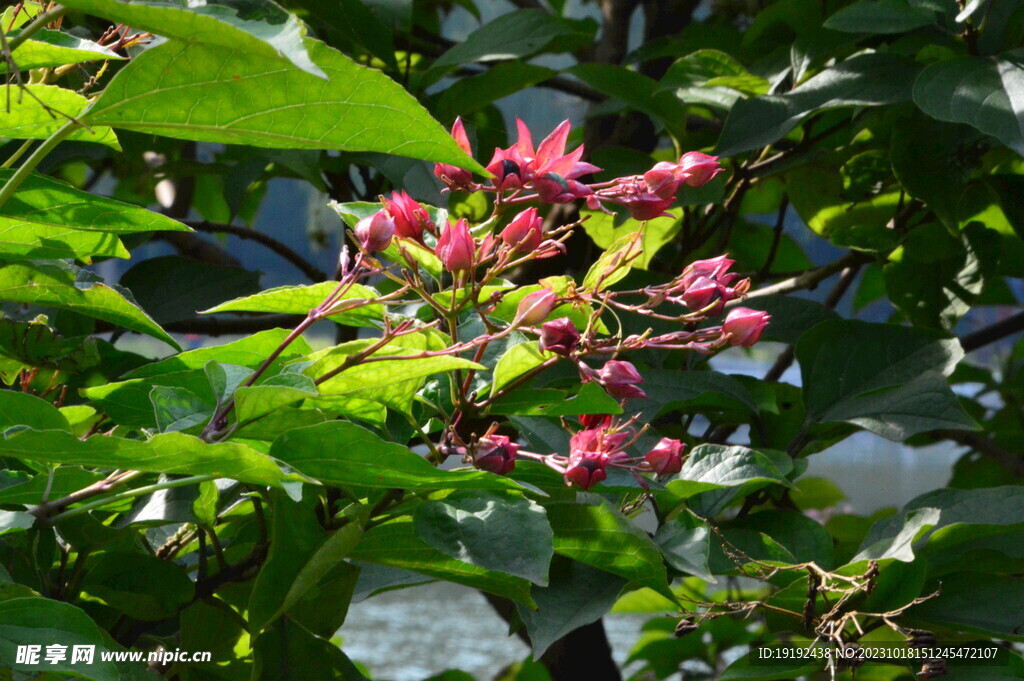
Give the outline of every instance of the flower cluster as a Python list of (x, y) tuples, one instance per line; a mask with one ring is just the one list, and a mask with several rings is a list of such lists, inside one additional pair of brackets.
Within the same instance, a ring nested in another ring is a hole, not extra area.
[[(723, 171), (716, 158), (696, 151), (684, 153), (677, 163), (659, 162), (644, 174), (591, 184), (582, 179), (600, 170), (583, 160), (583, 146), (565, 153), (570, 129), (565, 121), (535, 147), (529, 129), (518, 120), (518, 141), (508, 149), (496, 149), (486, 168), (493, 177), (478, 183), (469, 171), (438, 163), (434, 173), (450, 190), (491, 192), (494, 200), (493, 218), (474, 230), (466, 219), (431, 218), (432, 212), (402, 191), (381, 199), (381, 208), (357, 221), (353, 230), (360, 252), (356, 261), (363, 270), (391, 278), (399, 288), (376, 302), (403, 304), (412, 292), (437, 313), (434, 323), (446, 330), (454, 344), (443, 350), (425, 351), (416, 356), (473, 354), (478, 362), (489, 345), (516, 332), (534, 340), (543, 362), (482, 400), (472, 388), (473, 371), (453, 385), (454, 412), (433, 449), (439, 456), (458, 455), (479, 469), (502, 475), (512, 473), (519, 458), (539, 461), (559, 472), (567, 484), (587, 490), (607, 478), (610, 467), (629, 471), (645, 485), (642, 473), (673, 476), (683, 468), (684, 442), (666, 437), (652, 446), (643, 436), (646, 427), (636, 427), (637, 416), (620, 421), (608, 415), (582, 416), (570, 435), (568, 453), (527, 451), (510, 436), (497, 433), (497, 423), (481, 436), (459, 434), (462, 414), (484, 418), (494, 402), (555, 362), (570, 362), (578, 372), (580, 382), (596, 384), (625, 409), (628, 401), (647, 398), (642, 372), (622, 355), (641, 349), (713, 351), (729, 345), (750, 346), (758, 341), (770, 318), (765, 312), (734, 305), (749, 292), (750, 280), (731, 270), (735, 262), (725, 255), (692, 263), (668, 283), (629, 290), (602, 285), (641, 254), (641, 230), (586, 287), (547, 282), (517, 297), (513, 313), (503, 301), (518, 290), (500, 283), (499, 275), (528, 261), (560, 254), (577, 223), (561, 226), (547, 224), (537, 205), (584, 201), (591, 210), (606, 210), (609, 205), (623, 205), (636, 220), (648, 220), (665, 214), (681, 190), (702, 186)], [(638, 315), (676, 323), (677, 330), (662, 334), (610, 335), (600, 317), (605, 312)], [(451, 278), (452, 294), (442, 300), (431, 294), (443, 281), (425, 282), (413, 251), (430, 251)], [(460, 314), (473, 310), (487, 331), (472, 339), (458, 340)], [(472, 152), (463, 123), (458, 119), (451, 134), (463, 151)], [(389, 332), (393, 338), (414, 328), (405, 322)], [(383, 250), (395, 266), (381, 265), (376, 258)], [(648, 443), (642, 455), (633, 454), (641, 441)]]

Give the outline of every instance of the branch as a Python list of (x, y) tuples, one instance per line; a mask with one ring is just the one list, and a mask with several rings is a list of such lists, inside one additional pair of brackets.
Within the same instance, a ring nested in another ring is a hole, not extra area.
[(264, 246), (292, 264), (312, 281), (317, 282), (327, 281), (328, 275), (305, 259), (297, 252), (287, 245), (268, 235), (250, 228), (230, 224), (202, 221), (184, 220), (184, 224), (198, 231), (208, 233), (223, 233), (232, 235), (242, 239), (251, 240)]
[[(844, 269), (852, 267), (857, 267), (870, 261), (870, 257), (859, 252), (852, 252), (838, 260), (831, 263), (794, 277), (753, 291), (748, 294), (747, 298), (790, 293), (798, 290), (813, 289), (823, 280)], [(737, 304), (742, 301), (737, 300), (732, 303)]]
[(973, 332), (961, 338), (961, 345), (966, 352), (972, 351), (1024, 330), (1024, 311), (1015, 315)]
[(1024, 477), (1024, 458), (1017, 454), (999, 445), (983, 435), (969, 431), (957, 430), (937, 430), (930, 433), (932, 437), (951, 441), (970, 448), (985, 455), (999, 463), (1017, 477)]
[(268, 314), (237, 318), (211, 317), (197, 317), (192, 319), (164, 324), (163, 328), (168, 331), (178, 333), (192, 333), (213, 336), (236, 334), (249, 334), (265, 330), (277, 328), (293, 328), (304, 319), (304, 315), (280, 314)]

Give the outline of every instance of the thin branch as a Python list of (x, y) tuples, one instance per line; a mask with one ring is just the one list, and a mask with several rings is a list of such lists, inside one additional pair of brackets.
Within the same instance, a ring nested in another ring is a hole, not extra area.
[(311, 280), (315, 282), (327, 281), (328, 275), (315, 266), (290, 247), (276, 239), (268, 235), (250, 228), (234, 225), (214, 222), (185, 220), (184, 224), (198, 231), (208, 233), (223, 233), (232, 235), (242, 239), (251, 240), (264, 246), (292, 264)]
[(39, 15), (28, 24), (21, 28), (17, 35), (7, 41), (7, 50), (12, 53), (21, 45), (48, 24), (62, 17), (67, 12), (66, 8), (59, 4), (54, 6), (49, 10)]
[(1017, 454), (999, 445), (983, 435), (974, 432), (959, 430), (935, 430), (929, 434), (938, 439), (949, 440), (958, 444), (969, 447), (985, 455), (1001, 464), (1016, 477), (1024, 477), (1024, 458)]
[[(870, 261), (869, 256), (856, 252), (852, 252), (838, 260), (800, 275), (753, 291), (748, 294), (747, 298), (784, 294), (796, 291), (816, 288), (819, 283), (840, 271), (852, 267), (857, 267)], [(731, 301), (737, 304), (742, 301), (737, 301)]]
[(206, 317), (199, 317), (188, 320), (164, 324), (163, 328), (168, 331), (178, 333), (192, 333), (213, 336), (254, 333), (260, 331), (277, 328), (292, 328), (303, 320), (304, 315), (282, 314), (267, 314), (240, 318)]
[(962, 348), (968, 352), (975, 350), (1019, 332), (1024, 331), (1024, 311), (966, 335), (960, 339)]

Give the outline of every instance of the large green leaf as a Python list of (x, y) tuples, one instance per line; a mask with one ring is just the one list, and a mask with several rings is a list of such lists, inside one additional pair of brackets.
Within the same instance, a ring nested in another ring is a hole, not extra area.
[(541, 51), (571, 51), (583, 43), (588, 43), (597, 27), (593, 20), (575, 20), (565, 19), (542, 10), (528, 9), (507, 13), (482, 26), (446, 52), (434, 64), (435, 68), (456, 66), (463, 63), (514, 60), (531, 56)]
[(513, 481), (490, 473), (479, 471), (449, 471), (438, 469), (405, 447), (382, 439), (370, 431), (355, 424), (341, 421), (330, 422), (296, 429), (284, 433), (273, 442), (270, 454), (308, 476), (329, 485), (419, 490), (442, 489), (513, 489), (517, 487)]
[(1018, 50), (995, 57), (962, 57), (929, 65), (918, 76), (913, 87), (913, 101), (927, 114), (942, 121), (966, 123), (998, 139), (1019, 154), (1024, 154), (1024, 83), (1024, 53)]
[(954, 629), (1017, 641), (1024, 640), (1024, 633), (1021, 628), (1021, 613), (1024, 609), (1024, 582), (1017, 576), (1000, 576), (979, 572), (966, 572), (943, 577), (941, 595), (916, 607), (911, 611), (914, 618), (943, 625)]
[(8, 319), (0, 319), (0, 355), (10, 358), (31, 367), (43, 367), (74, 373), (78, 373), (99, 363), (100, 359), (96, 339), (88, 336), (78, 336), (65, 338), (51, 329), (45, 316), (41, 316), (27, 322), (18, 322)]
[(107, 436), (94, 436), (82, 441), (68, 432), (55, 430), (44, 431), (24, 430), (3, 441), (3, 450), (6, 455), (48, 463), (70, 464), (113, 469), (128, 469), (169, 474), (214, 475), (259, 485), (279, 486), (286, 477), (277, 465), (266, 455), (239, 443), (209, 444), (195, 437), (179, 433), (169, 433), (157, 435), (147, 441), (125, 439)]
[(641, 246), (643, 251), (633, 263), (636, 268), (646, 270), (660, 248), (673, 241), (681, 229), (682, 224), (680, 211), (674, 209), (672, 217), (660, 217), (642, 222), (628, 217), (623, 222), (617, 214), (608, 214), (598, 211), (582, 211), (580, 215), (589, 218), (583, 224), (584, 229), (598, 247), (605, 249), (610, 248), (618, 238), (642, 231)]
[(439, 120), (443, 122), (451, 121), (457, 116), (466, 117), (493, 102), (531, 87), (556, 75), (557, 71), (541, 66), (529, 64), (518, 61), (498, 63), (482, 74), (458, 80), (440, 94), (433, 108)]
[(89, 264), (94, 256), (106, 257), (129, 258), (130, 254), (116, 235), (99, 232), (78, 231), (72, 228), (41, 224), (0, 216), (0, 257), (11, 260), (40, 260), (73, 259)]
[(595, 621), (610, 611), (627, 581), (622, 578), (579, 562), (562, 558), (552, 563), (552, 579), (550, 585), (542, 588), (534, 587), (531, 592), (538, 610), (531, 610), (523, 606), (517, 606), (517, 611), (527, 630), (535, 659), (539, 659), (552, 643), (580, 627)]
[[(61, 672), (96, 681), (118, 681), (121, 677), (114, 663), (101, 660), (103, 653), (123, 651), (80, 609), (67, 603), (38, 597), (24, 597), (0, 601), (0, 656), (5, 662), (5, 666), (12, 665), (17, 658), (17, 647), (26, 645), (43, 646), (38, 664), (28, 665), (17, 665), (20, 672)], [(45, 660), (45, 646), (56, 643), (67, 646), (67, 652), (71, 652), (75, 646), (94, 646), (94, 659), (92, 664), (70, 663), (71, 655), (62, 661), (50, 663)]]
[(0, 395), (0, 433), (12, 427), (19, 426), (36, 430), (58, 430), (70, 432), (70, 425), (66, 417), (55, 407), (45, 400), (27, 393), (5, 390), (1, 390)]
[(846, 106), (874, 106), (894, 103), (911, 99), (911, 88), (918, 69), (912, 62), (890, 54), (870, 53), (853, 57), (821, 72), (785, 95), (765, 95), (737, 102), (730, 112), (718, 142), (717, 153), (724, 156), (730, 156), (771, 144), (785, 136), (806, 116), (822, 109)]
[(483, 172), (482, 167), (462, 152), (452, 138), (405, 90), (378, 71), (359, 66), (340, 53), (309, 38), (305, 43), (315, 62), (329, 75), (327, 82), (288, 64), (260, 60), (239, 49), (171, 42), (146, 51), (118, 73), (86, 115), (89, 122), (183, 139), (278, 148), (335, 149), (389, 153), (456, 165)]
[(164, 560), (143, 553), (106, 552), (91, 564), (82, 584), (83, 594), (86, 600), (99, 601), (135, 619), (149, 621), (161, 620), (173, 616), (194, 597), (195, 587), (185, 570), (173, 562)]
[(859, 0), (841, 9), (826, 20), (823, 27), (833, 30), (852, 33), (891, 34), (901, 33), (935, 23), (935, 12), (907, 0)]
[(56, 263), (20, 263), (0, 266), (0, 300), (63, 309), (104, 320), (132, 331), (145, 334), (166, 342), (176, 349), (180, 349), (176, 342), (142, 310), (133, 304), (115, 289), (96, 280), (95, 276), (67, 265)]
[[(32, 84), (24, 86), (23, 92), (15, 85), (0, 86), (0, 97), (6, 103), (0, 110), (0, 136), (10, 139), (46, 139), (64, 125), (70, 116), (81, 120), (81, 114), (89, 102), (85, 97), (74, 92), (54, 85)], [(96, 142), (121, 150), (116, 137), (109, 127), (88, 124), (73, 131), (67, 139)], [(5, 105), (8, 100), (11, 106)]]
[(646, 534), (598, 496), (581, 494), (576, 502), (546, 502), (549, 521), (554, 532), (554, 551), (558, 554), (649, 587), (671, 598), (671, 593), (668, 589), (666, 573), (660, 550)]
[(181, 4), (164, 0), (68, 0), (64, 5), (111, 21), (185, 42), (200, 43), (243, 51), (255, 60), (288, 60), (296, 67), (316, 76), (325, 77), (324, 73), (311, 59), (302, 41), (306, 31), (300, 21), (269, 0), (220, 0), (209, 2)]
[(244, 676), (254, 681), (278, 681), (282, 679), (301, 679), (305, 681), (368, 681), (351, 660), (330, 640), (316, 636), (291, 619), (285, 618), (276, 622), (266, 631), (256, 637), (252, 645), (253, 659), (251, 674), (247, 668)]
[[(204, 314), (227, 312), (261, 312), (305, 314), (322, 303), (338, 286), (337, 282), (328, 281), (311, 285), (295, 286), (285, 286), (268, 289), (256, 294), (228, 301), (203, 311)], [(373, 303), (326, 317), (340, 324), (352, 326), (375, 326), (374, 322), (383, 318), (384, 310), (382, 305)], [(377, 298), (381, 295), (372, 288), (355, 283), (338, 300), (343, 301), (353, 301)]]
[(974, 422), (964, 411), (944, 380), (964, 354), (957, 340), (927, 333), (913, 328), (848, 320), (824, 322), (805, 333), (796, 346), (796, 356), (800, 364), (807, 415), (816, 421), (848, 421), (891, 439), (902, 440), (916, 433), (939, 428), (974, 428)]
[(589, 63), (574, 67), (568, 71), (596, 89), (655, 119), (677, 140), (686, 139), (685, 106), (675, 94), (659, 89), (658, 82), (634, 70), (610, 64)]
[(725, 488), (732, 488), (753, 483), (760, 484), (789, 484), (787, 480), (774, 459), (762, 452), (744, 447), (712, 444), (701, 444), (694, 448), (687, 458), (681, 471), (667, 483), (668, 489), (679, 496), (688, 497), (702, 492)]
[(552, 555), (552, 532), (543, 507), (524, 497), (468, 490), (456, 492), (442, 499), (427, 501), (417, 507), (413, 518), (417, 536), (430, 546), (455, 559), (488, 569), (521, 577), (541, 586), (548, 585), (548, 570)]
[(552, 353), (540, 350), (538, 342), (534, 341), (516, 344), (502, 355), (495, 366), (491, 389), (492, 395), (519, 377), (538, 367), (549, 358), (554, 357)]
[[(15, 59), (18, 69), (23, 71), (40, 68), (60, 66), (100, 60), (124, 60), (122, 56), (94, 42), (58, 31), (44, 29), (38, 31), (17, 49)], [(6, 36), (9, 41), (21, 31), (13, 31)], [(0, 66), (0, 73), (7, 72), (7, 64), (3, 62)]]
[[(144, 365), (123, 376), (127, 379), (151, 377), (193, 369), (202, 369), (211, 360), (224, 364), (238, 365), (254, 369), (261, 365), (272, 352), (282, 344), (289, 334), (287, 329), (270, 329), (222, 345), (210, 345), (178, 354), (160, 361)], [(282, 363), (310, 353), (311, 349), (303, 337), (294, 340), (280, 355), (269, 371), (271, 372)]]
[[(73, 228), (77, 230), (106, 232), (114, 234), (123, 234), (150, 231), (193, 231), (177, 221), (162, 214), (141, 207), (88, 193), (66, 183), (47, 176), (31, 173), (23, 181), (14, 195), (0, 206), (0, 216), (4, 216), (0, 224), (18, 224), (18, 221)], [(15, 171), (8, 169), (0, 169), (0, 182), (6, 182)]]
[(922, 549), (935, 533), (947, 527), (963, 524), (975, 526), (1009, 526), (1024, 523), (1024, 488), (1017, 485), (969, 490), (944, 489), (926, 493), (909, 502), (900, 513), (875, 524), (866, 536), (854, 561), (891, 559), (914, 561), (915, 549)]
[(363, 535), (363, 540), (351, 555), (354, 559), (412, 571), (479, 589), (530, 606), (534, 605), (530, 595), (530, 582), (522, 578), (484, 568), (451, 558), (427, 544), (417, 536), (412, 518), (405, 516), (370, 529)]
[(665, 74), (659, 83), (662, 88), (675, 90), (676, 96), (685, 104), (703, 104), (728, 110), (745, 94), (767, 94), (770, 84), (764, 78), (753, 75), (734, 57), (722, 51), (713, 49), (701, 49), (676, 61)]

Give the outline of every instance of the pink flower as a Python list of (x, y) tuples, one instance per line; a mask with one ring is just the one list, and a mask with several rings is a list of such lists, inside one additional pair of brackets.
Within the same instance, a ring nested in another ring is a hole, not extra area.
[(698, 187), (704, 185), (724, 170), (719, 164), (717, 157), (707, 155), (700, 152), (692, 151), (682, 155), (679, 162), (680, 176), (683, 182), (691, 187)]
[(520, 447), (506, 436), (492, 434), (480, 438), (473, 449), (473, 464), (479, 469), (502, 475), (506, 475), (514, 469), (516, 455)]
[(557, 319), (543, 323), (541, 328), (540, 349), (564, 356), (568, 356), (579, 343), (580, 335), (574, 323), (567, 317)]
[[(469, 187), (472, 183), (472, 174), (467, 170), (446, 164), (437, 163), (434, 169), (434, 174), (452, 189), (461, 189)], [(461, 118), (457, 118), (452, 128), (451, 135), (461, 149), (468, 155), (473, 155)]]
[(519, 303), (516, 314), (515, 319), (520, 325), (535, 326), (543, 322), (554, 308), (558, 298), (555, 293), (549, 289), (543, 288), (524, 297)]
[(539, 215), (536, 208), (531, 207), (517, 215), (501, 233), (501, 240), (514, 251), (529, 253), (537, 249), (543, 238), (542, 226), (544, 221)]
[(570, 461), (563, 475), (566, 484), (576, 486), (583, 490), (587, 490), (607, 478), (606, 470), (608, 459), (606, 455), (599, 453), (585, 453), (574, 460), (570, 457)]
[(770, 320), (770, 316), (765, 312), (742, 307), (737, 307), (729, 312), (722, 326), (723, 332), (728, 335), (730, 345), (749, 347), (756, 343)]
[(677, 164), (666, 162), (658, 162), (642, 176), (650, 192), (660, 198), (674, 200), (675, 195), (682, 180), (679, 176), (679, 168)]
[(447, 270), (452, 271), (462, 271), (471, 269), (475, 262), (476, 243), (470, 231), (467, 220), (462, 218), (453, 223), (448, 221), (438, 241), (435, 253), (441, 260)]
[(685, 446), (681, 441), (669, 438), (663, 438), (644, 457), (655, 473), (660, 476), (674, 475), (682, 469), (682, 452)]
[(587, 415), (582, 415), (578, 417), (581, 424), (586, 429), (593, 429), (606, 428), (610, 426), (612, 421), (612, 416), (607, 414), (589, 414)]
[(496, 188), (504, 190), (530, 185), (534, 187), (544, 203), (563, 203), (587, 196), (590, 192), (589, 188), (575, 180), (584, 175), (599, 171), (596, 166), (580, 160), (584, 151), (583, 145), (568, 154), (564, 153), (570, 128), (569, 121), (564, 121), (542, 141), (535, 150), (530, 130), (522, 120), (517, 119), (518, 138), (516, 144), (506, 149), (496, 149), (487, 169), (495, 176), (493, 183)]
[(714, 258), (695, 261), (684, 269), (680, 278), (678, 288), (688, 289), (699, 277), (706, 277), (720, 283), (727, 285), (731, 284), (739, 275), (735, 273), (728, 273), (729, 268), (736, 262), (723, 255)]
[(637, 398), (647, 398), (646, 393), (636, 385), (644, 382), (642, 377), (633, 365), (629, 361), (615, 360), (609, 360), (596, 374), (597, 382), (612, 396), (618, 399)]
[(359, 220), (354, 229), (355, 234), (362, 248), (369, 253), (384, 250), (390, 243), (396, 229), (394, 222), (387, 212), (382, 210), (371, 216)]
[(384, 199), (385, 207), (394, 220), (396, 233), (401, 237), (413, 239), (422, 242), (422, 235), (425, 230), (433, 233), (436, 229), (425, 208), (419, 203), (413, 199), (404, 191), (398, 192), (393, 192), (391, 199)]
[(665, 211), (673, 204), (675, 197), (672, 196), (666, 199), (650, 193), (643, 193), (638, 195), (624, 198), (622, 202), (626, 207), (633, 219), (643, 221), (671, 215)]

